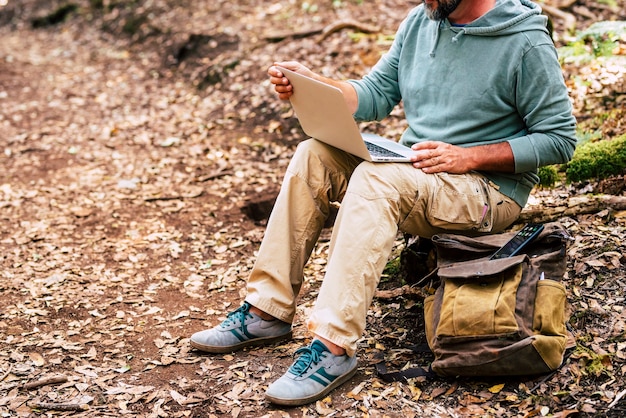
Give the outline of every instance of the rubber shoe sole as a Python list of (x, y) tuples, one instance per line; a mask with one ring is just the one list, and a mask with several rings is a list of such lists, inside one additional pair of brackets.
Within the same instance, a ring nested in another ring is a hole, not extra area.
[(190, 341), (191, 347), (207, 353), (218, 354), (222, 354), (229, 353), (241, 350), (247, 347), (269, 345), (288, 340), (292, 338), (292, 330), (287, 333), (282, 335), (270, 337), (261, 337), (247, 340), (237, 344), (226, 346), (215, 346), (207, 345), (191, 340)]
[(299, 406), (311, 403), (322, 398), (323, 398), (335, 389), (348, 381), (355, 375), (358, 369), (358, 364), (356, 361), (352, 369), (340, 376), (327, 386), (321, 391), (315, 394), (313, 394), (307, 397), (293, 399), (291, 398), (286, 399), (266, 394), (266, 400), (274, 404), (284, 406)]

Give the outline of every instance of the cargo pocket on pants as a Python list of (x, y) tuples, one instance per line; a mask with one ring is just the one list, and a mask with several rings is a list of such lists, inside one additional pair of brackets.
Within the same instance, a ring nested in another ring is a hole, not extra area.
[(446, 173), (438, 173), (435, 180), (436, 184), (431, 192), (430, 201), (427, 207), (426, 219), (433, 227), (456, 231), (464, 231), (471, 230), (479, 232), (490, 232), (492, 228), (493, 214), (490, 202), (490, 188), (482, 176), (474, 174), (457, 175)]

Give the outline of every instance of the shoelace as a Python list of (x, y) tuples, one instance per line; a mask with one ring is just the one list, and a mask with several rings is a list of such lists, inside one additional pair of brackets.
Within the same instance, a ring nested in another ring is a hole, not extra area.
[(294, 353), (294, 357), (300, 355), (291, 367), (290, 372), (298, 376), (302, 376), (311, 366), (319, 363), (322, 357), (322, 353), (311, 347), (301, 347)]
[(244, 302), (244, 304), (236, 310), (228, 314), (226, 319), (221, 325), (225, 328), (238, 321), (240, 326), (241, 331), (243, 332), (245, 327), (244, 326), (245, 318), (253, 316), (249, 312), (251, 304)]

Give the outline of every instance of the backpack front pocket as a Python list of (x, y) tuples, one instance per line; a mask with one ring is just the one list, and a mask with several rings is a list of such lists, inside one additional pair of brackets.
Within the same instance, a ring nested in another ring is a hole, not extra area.
[(519, 266), (513, 267), (514, 271), (506, 271), (490, 276), (477, 277), (470, 280), (464, 279), (447, 279), (445, 284), (439, 324), (437, 334), (442, 337), (467, 336), (510, 334), (519, 331), (515, 315), (516, 297), (516, 290), (522, 277), (522, 268)]

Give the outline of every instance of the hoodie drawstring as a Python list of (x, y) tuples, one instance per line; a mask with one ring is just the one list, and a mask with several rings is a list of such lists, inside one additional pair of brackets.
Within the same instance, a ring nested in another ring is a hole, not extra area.
[(459, 38), (465, 34), (466, 32), (465, 28), (463, 28), (452, 38), (452, 42), (454, 43), (458, 42)]
[(436, 26), (434, 39), (433, 46), (429, 54), (430, 57), (433, 58), (435, 57), (435, 50), (436, 50), (440, 35), (440, 29), (443, 21), (439, 21), (438, 25)]

